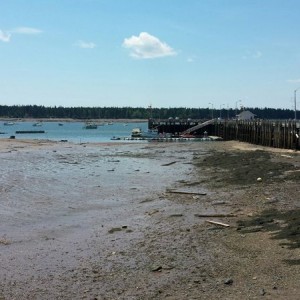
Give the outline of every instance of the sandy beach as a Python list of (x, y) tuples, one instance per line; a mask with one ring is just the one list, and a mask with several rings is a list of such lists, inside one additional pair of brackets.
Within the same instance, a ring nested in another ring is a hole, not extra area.
[(1, 168), (0, 193), (0, 299), (232, 299), (299, 299), (300, 265), (300, 153), (286, 150), (274, 149), (235, 142), (140, 143), (74, 144), (66, 142), (8, 140), (2, 139), (0, 145), (0, 162)]

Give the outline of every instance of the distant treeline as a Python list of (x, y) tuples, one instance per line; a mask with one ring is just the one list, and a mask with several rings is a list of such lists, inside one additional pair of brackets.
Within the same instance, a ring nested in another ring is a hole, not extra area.
[[(186, 108), (182, 107), (178, 108), (158, 108), (126, 107), (65, 107), (59, 106), (49, 107), (33, 105), (20, 105), (6, 106), (0, 106), (0, 117), (17, 118), (61, 118), (84, 119), (146, 119), (150, 118), (161, 119), (176, 118), (207, 119), (220, 117), (223, 118), (233, 118), (242, 111), (231, 108), (218, 110), (220, 109), (202, 108)], [(262, 119), (294, 119), (294, 111), (286, 109), (258, 108), (242, 108), (245, 110), (249, 110), (256, 115), (257, 118)]]

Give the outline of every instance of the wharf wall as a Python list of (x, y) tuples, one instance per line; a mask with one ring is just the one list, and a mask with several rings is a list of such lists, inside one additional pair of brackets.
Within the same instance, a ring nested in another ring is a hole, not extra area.
[[(192, 133), (198, 136), (211, 135), (220, 137), (224, 140), (235, 140), (243, 142), (276, 148), (300, 150), (300, 122), (292, 120), (286, 121), (278, 120), (274, 121), (270, 120), (253, 120), (249, 121), (243, 120), (216, 120), (210, 124)], [(188, 129), (204, 122), (208, 120), (149, 120), (148, 125), (149, 129), (157, 129), (159, 133), (170, 133), (176, 136)]]

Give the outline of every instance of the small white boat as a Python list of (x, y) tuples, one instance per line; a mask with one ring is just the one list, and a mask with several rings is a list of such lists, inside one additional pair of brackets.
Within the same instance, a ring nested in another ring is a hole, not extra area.
[(35, 123), (31, 126), (37, 127), (41, 127), (42, 125), (42, 123), (38, 122), (36, 123)]
[(131, 132), (131, 136), (132, 138), (136, 138), (141, 137), (142, 133), (142, 132), (141, 128), (133, 128)]
[(8, 126), (15, 125), (15, 123), (13, 122), (4, 122), (4, 124), (2, 125)]
[(142, 131), (142, 129), (140, 128), (133, 128), (132, 130), (131, 137), (133, 138), (137, 138), (150, 139), (157, 138), (158, 136), (158, 131), (154, 129), (150, 129), (147, 131)]

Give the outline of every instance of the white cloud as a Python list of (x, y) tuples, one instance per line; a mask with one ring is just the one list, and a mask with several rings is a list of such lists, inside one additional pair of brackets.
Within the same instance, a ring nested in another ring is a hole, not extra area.
[(140, 59), (150, 59), (168, 56), (172, 56), (177, 54), (171, 47), (164, 42), (160, 41), (157, 37), (153, 36), (146, 32), (141, 32), (139, 36), (132, 36), (129, 38), (125, 38), (123, 42), (123, 47), (130, 49), (130, 56)]
[(197, 57), (198, 56), (193, 55), (191, 57), (190, 55), (187, 59), (187, 62), (190, 63), (192, 63), (196, 61)]
[(17, 34), (35, 35), (42, 33), (42, 31), (38, 29), (34, 28), (26, 27), (20, 27), (10, 30), (8, 30), (5, 32), (1, 30), (0, 31), (0, 41), (5, 42), (10, 42), (11, 40), (12, 35)]
[(259, 59), (263, 56), (262, 52), (257, 50), (258, 51), (246, 51), (246, 53), (241, 57), (244, 59)]
[(24, 34), (30, 35), (34, 35), (42, 33), (42, 31), (38, 29), (29, 27), (20, 27), (16, 28), (12, 30), (10, 30), (11, 33)]
[(5, 32), (1, 30), (0, 31), (0, 41), (5, 42), (10, 42), (11, 34), (7, 32)]
[(94, 49), (96, 46), (97, 45), (91, 42), (87, 42), (80, 40), (75, 44), (75, 45), (81, 48), (88, 49)]
[(287, 82), (292, 83), (300, 83), (300, 79), (288, 79)]

